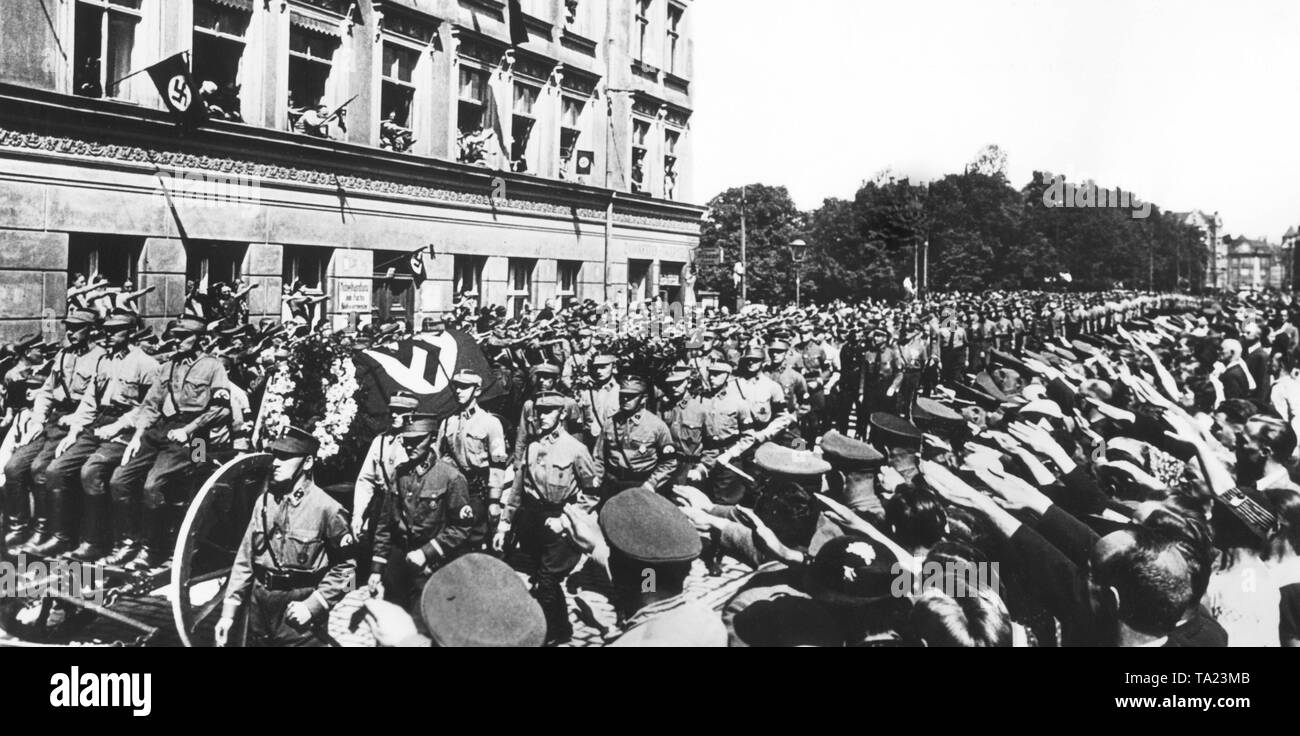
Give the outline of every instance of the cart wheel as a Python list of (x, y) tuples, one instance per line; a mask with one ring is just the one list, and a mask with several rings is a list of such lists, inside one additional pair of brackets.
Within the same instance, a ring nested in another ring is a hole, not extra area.
[[(272, 457), (267, 453), (242, 454), (223, 465), (207, 479), (194, 498), (181, 525), (174, 553), (171, 575), (173, 617), (180, 640), (185, 647), (199, 646), (200, 642), (211, 641), (212, 614), (221, 608), (229, 572), (250, 520), (253, 506), (269, 479)], [(243, 628), (241, 616), (232, 629), (228, 646), (243, 646)]]

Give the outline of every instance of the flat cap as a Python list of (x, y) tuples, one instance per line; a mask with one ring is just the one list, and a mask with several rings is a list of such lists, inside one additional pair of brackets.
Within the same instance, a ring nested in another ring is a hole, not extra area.
[(269, 451), (274, 454), (293, 457), (313, 456), (319, 448), (320, 443), (312, 434), (298, 427), (290, 426), (282, 435), (274, 440), (269, 447)]
[(883, 412), (871, 413), (870, 420), (871, 429), (870, 438), (871, 444), (880, 449), (904, 448), (917, 449), (921, 447), (923, 433), (909, 421), (895, 415)]
[(618, 360), (616, 356), (607, 354), (602, 354), (596, 356), (592, 361), (592, 366), (616, 365)]
[(699, 535), (690, 521), (674, 504), (656, 493), (638, 487), (623, 491), (606, 502), (599, 515), (599, 524), (611, 548), (633, 560), (652, 564), (661, 563), (688, 562), (698, 557), (702, 547)]
[(128, 313), (114, 312), (107, 317), (103, 324), (103, 328), (107, 330), (130, 329), (136, 327), (136, 320), (134, 316)]
[(561, 370), (559, 366), (549, 363), (542, 363), (531, 368), (530, 371), (533, 376), (553, 376), (557, 377), (561, 374)]
[(833, 466), (845, 469), (854, 469), (878, 467), (884, 463), (885, 457), (868, 443), (843, 435), (837, 430), (830, 430), (821, 439), (822, 454)]
[(568, 403), (568, 399), (564, 395), (557, 392), (544, 392), (536, 397), (534, 401), (534, 409), (563, 409)]
[(622, 379), (619, 388), (619, 393), (638, 394), (644, 394), (649, 390), (646, 381), (640, 377), (630, 376)]
[(511, 567), (503, 561), (482, 553), (470, 553), (456, 559), (434, 572), (424, 587), (421, 598), (421, 613), (432, 639), (441, 647), (539, 647), (544, 643), (546, 631), (545, 616), (540, 606)]
[(471, 386), (478, 387), (482, 385), (482, 377), (476, 372), (469, 370), (460, 370), (452, 377), (452, 383), (461, 386)]
[(831, 470), (831, 465), (811, 452), (795, 450), (768, 442), (762, 445), (755, 451), (754, 461), (757, 466), (768, 472), (787, 476), (806, 477), (820, 476)]

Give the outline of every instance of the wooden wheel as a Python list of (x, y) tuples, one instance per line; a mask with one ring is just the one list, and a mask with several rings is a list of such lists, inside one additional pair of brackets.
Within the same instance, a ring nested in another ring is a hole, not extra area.
[[(175, 624), (181, 643), (187, 647), (195, 646), (205, 637), (196, 635), (201, 626), (212, 626), (212, 613), (219, 613), (229, 572), (250, 520), (253, 506), (269, 480), (272, 456), (266, 453), (241, 454), (222, 466), (208, 478), (190, 504), (178, 534), (171, 572), (172, 610)], [(237, 622), (230, 634), (229, 646), (242, 646), (244, 628)]]

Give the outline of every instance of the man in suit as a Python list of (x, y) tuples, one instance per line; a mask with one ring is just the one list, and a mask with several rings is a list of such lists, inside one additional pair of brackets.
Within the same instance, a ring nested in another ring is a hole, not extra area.
[(1270, 402), (1271, 387), (1270, 372), (1270, 350), (1262, 343), (1262, 325), (1256, 321), (1250, 321), (1243, 326), (1241, 338), (1244, 347), (1243, 355), (1248, 371), (1255, 385), (1254, 390), (1250, 398), (1262, 407), (1267, 407)]
[(1233, 399), (1253, 399), (1256, 387), (1255, 382), (1242, 358), (1242, 345), (1237, 339), (1227, 338), (1221, 343), (1219, 351), (1219, 363), (1223, 369), (1216, 368), (1219, 374), (1218, 380), (1222, 387), (1222, 396), (1218, 398), (1220, 402)]

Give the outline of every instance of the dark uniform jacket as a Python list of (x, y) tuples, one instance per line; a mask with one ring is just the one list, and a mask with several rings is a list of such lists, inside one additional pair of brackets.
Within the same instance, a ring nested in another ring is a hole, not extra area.
[(451, 559), (485, 537), (486, 512), (483, 499), (471, 498), (466, 478), (448, 459), (439, 459), (429, 465), (409, 464), (399, 469), (395, 491), (387, 493), (383, 501), (375, 533), (373, 562), (382, 569), (395, 549), (405, 553), (421, 548), (430, 561)]

